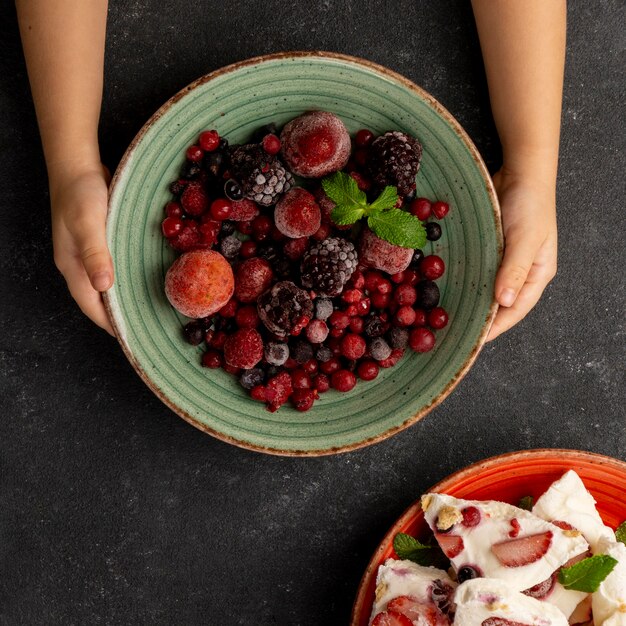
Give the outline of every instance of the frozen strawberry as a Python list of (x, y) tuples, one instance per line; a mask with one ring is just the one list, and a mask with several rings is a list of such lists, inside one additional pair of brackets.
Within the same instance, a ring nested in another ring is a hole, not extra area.
[(518, 567), (530, 564), (542, 558), (548, 551), (552, 543), (553, 533), (550, 531), (547, 532), (514, 539), (494, 544), (491, 549), (502, 565), (509, 567)]
[(359, 256), (359, 260), (362, 264), (391, 274), (395, 274), (404, 270), (409, 266), (413, 257), (414, 249), (400, 247), (380, 238), (376, 235), (368, 228), (364, 228), (360, 237), (358, 250)]
[(281, 372), (281, 373), (270, 379), (266, 386), (266, 397), (267, 407), (270, 412), (274, 412), (288, 400), (293, 391), (291, 377), (288, 372)]
[(349, 134), (343, 122), (335, 115), (329, 112), (319, 111), (312, 111), (302, 115), (288, 123), (284, 128), (281, 134), (282, 152), (285, 163), (293, 173), (303, 177), (312, 178), (320, 178), (330, 173), (343, 169), (349, 160), (351, 148), (351, 142)]
[(300, 187), (295, 187), (282, 196), (276, 205), (274, 213), (274, 218), (276, 226), (281, 233), (293, 239), (311, 236), (318, 230), (321, 224), (321, 210), (314, 197), (311, 193)]
[(224, 347), (224, 355), (226, 363), (230, 366), (245, 369), (252, 369), (263, 357), (264, 348), (261, 335), (254, 329), (240, 329), (227, 337)]
[(196, 250), (181, 255), (170, 267), (165, 278), (165, 293), (172, 306), (184, 315), (193, 318), (203, 318), (212, 315), (226, 304), (233, 294), (234, 288), (234, 278), (231, 266), (225, 258), (217, 252), (212, 250)]
[(522, 592), (524, 594), (539, 600), (545, 599), (553, 590), (556, 582), (556, 573), (553, 573), (549, 578)]
[(258, 205), (253, 201), (249, 199), (244, 199), (231, 202), (231, 212), (228, 218), (233, 221), (250, 221), (259, 215), (260, 211)]
[(449, 625), (449, 620), (432, 604), (425, 604), (410, 596), (397, 596), (387, 604), (387, 611), (399, 613), (410, 619), (414, 625), (415, 623), (426, 626), (445, 626)]
[(246, 303), (255, 302), (260, 295), (269, 288), (274, 277), (271, 267), (267, 260), (256, 257), (244, 261), (238, 266), (235, 277), (235, 288), (234, 292), (237, 299), (241, 302)]
[(437, 533), (436, 538), (440, 546), (444, 553), (448, 558), (452, 559), (459, 555), (463, 551), (464, 547), (463, 538), (460, 536)]
[(412, 620), (401, 613), (393, 611), (383, 611), (375, 616), (370, 626), (413, 626)]
[(181, 196), (181, 203), (186, 213), (193, 216), (199, 216), (207, 210), (209, 206), (209, 199), (206, 192), (200, 183), (196, 182), (191, 182), (186, 187)]

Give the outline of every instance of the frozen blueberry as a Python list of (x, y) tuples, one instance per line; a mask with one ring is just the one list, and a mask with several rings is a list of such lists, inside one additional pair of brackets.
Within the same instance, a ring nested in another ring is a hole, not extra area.
[(319, 298), (315, 300), (315, 317), (320, 320), (324, 321), (328, 319), (333, 312), (334, 308), (331, 300), (326, 298)]
[(264, 371), (260, 368), (251, 368), (253, 369), (244, 370), (240, 377), (240, 383), (243, 387), (247, 389), (251, 389), (256, 386), (264, 383), (265, 379), (265, 375)]
[(408, 330), (404, 328), (395, 327), (390, 330), (389, 335), (389, 343), (393, 349), (402, 349), (406, 348), (408, 344), (409, 332)]
[(320, 362), (326, 362), (330, 360), (334, 355), (333, 351), (329, 347), (322, 345), (317, 350), (315, 354), (315, 358)]
[(392, 349), (383, 337), (378, 337), (373, 339), (370, 343), (369, 347), (370, 353), (373, 359), (378, 361), (387, 359), (391, 355)]
[(382, 336), (387, 331), (389, 326), (387, 322), (385, 322), (378, 316), (374, 314), (369, 314), (365, 320), (364, 325), (364, 334), (369, 338), (374, 338)]
[(440, 239), (442, 235), (442, 230), (440, 225), (436, 222), (430, 222), (426, 224), (426, 235), (428, 240), (432, 241), (436, 241)]
[(196, 346), (200, 344), (204, 339), (204, 324), (200, 321), (192, 321), (185, 325), (183, 329), (184, 334), (187, 341), (190, 345)]
[(301, 364), (313, 358), (314, 354), (314, 349), (312, 345), (307, 341), (303, 340), (296, 340), (293, 345), (290, 351), (292, 357), (297, 363)]
[(418, 305), (423, 308), (428, 310), (434, 308), (439, 303), (440, 293), (438, 286), (434, 281), (425, 280), (418, 283)]
[(409, 266), (412, 269), (418, 269), (421, 262), (424, 257), (424, 254), (422, 250), (418, 249), (416, 249), (413, 254), (413, 256)]
[(235, 225), (232, 221), (228, 220), (223, 220), (222, 223), (221, 227), (220, 234), (221, 235), (225, 237), (233, 234), (235, 230)]
[(234, 259), (238, 255), (241, 248), (242, 243), (238, 238), (233, 235), (229, 235), (223, 239), (220, 245), (220, 250), (224, 257), (228, 259)]
[(274, 342), (268, 342), (265, 347), (265, 351), (264, 353), (265, 359), (270, 365), (279, 366), (283, 365), (286, 362), (290, 355), (289, 347), (286, 343)]

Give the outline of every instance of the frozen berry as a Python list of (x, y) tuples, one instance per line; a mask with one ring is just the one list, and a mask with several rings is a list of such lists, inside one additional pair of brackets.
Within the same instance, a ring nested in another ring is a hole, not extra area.
[(317, 350), (315, 354), (315, 358), (321, 363), (323, 363), (333, 358), (334, 354), (332, 350), (326, 345), (321, 345)]
[(359, 335), (352, 333), (348, 333), (342, 338), (341, 345), (341, 354), (347, 358), (355, 360), (360, 358), (365, 354), (366, 346), (365, 340)]
[(252, 231), (254, 238), (258, 241), (264, 241), (270, 234), (272, 229), (273, 223), (270, 217), (266, 215), (259, 215), (252, 220)]
[(250, 390), (255, 387), (264, 383), (265, 378), (265, 374), (262, 368), (253, 368), (251, 369), (247, 369), (242, 372), (239, 380), (241, 385), (246, 389)]
[(323, 393), (327, 391), (330, 387), (330, 381), (327, 375), (320, 373), (315, 378), (314, 384), (315, 388), (319, 393)]
[(229, 200), (222, 198), (218, 198), (211, 203), (210, 208), (210, 212), (213, 219), (217, 221), (222, 221), (229, 218), (231, 214), (232, 210), (231, 202)]
[(421, 249), (417, 249), (413, 251), (413, 256), (410, 263), (409, 267), (414, 270), (418, 270), (421, 262), (425, 255)]
[(225, 320), (235, 317), (238, 307), (238, 303), (236, 299), (232, 298), (229, 302), (224, 305), (219, 311), (219, 316)]
[(329, 322), (332, 327), (338, 329), (344, 329), (348, 327), (350, 322), (350, 318), (344, 311), (335, 310), (328, 319)]
[(239, 329), (227, 338), (224, 347), (224, 355), (226, 363), (231, 366), (246, 369), (252, 369), (263, 357), (263, 342), (260, 334), (255, 329)]
[(428, 329), (421, 327), (420, 328), (416, 328), (410, 331), (409, 338), (409, 344), (412, 350), (419, 353), (429, 352), (435, 346), (435, 335)]
[(265, 359), (270, 365), (281, 366), (286, 362), (290, 354), (289, 347), (286, 343), (278, 342), (268, 342), (265, 346), (264, 355)]
[(238, 266), (235, 277), (235, 295), (240, 302), (249, 303), (256, 301), (258, 297), (270, 287), (274, 277), (270, 264), (265, 259), (257, 258), (246, 259)]
[(417, 287), (418, 297), (417, 304), (424, 309), (429, 310), (437, 306), (440, 298), (440, 292), (436, 283), (431, 280), (425, 280), (418, 283)]
[(428, 313), (427, 320), (430, 327), (437, 330), (444, 328), (448, 322), (448, 314), (443, 307), (435, 307)]
[(277, 227), (286, 237), (295, 238), (312, 236), (321, 226), (321, 213), (320, 208), (312, 194), (301, 187), (295, 187), (282, 196), (276, 205), (274, 212), (274, 220)]
[(197, 163), (201, 161), (204, 155), (204, 152), (200, 146), (196, 145), (192, 145), (187, 148), (186, 153), (186, 158), (190, 161)]
[(308, 411), (313, 405), (316, 397), (315, 390), (309, 389), (296, 389), (291, 396), (291, 401), (295, 409), (301, 412)]
[(185, 338), (190, 345), (196, 346), (202, 343), (205, 335), (203, 326), (201, 322), (197, 321), (192, 321), (184, 326), (183, 331)]
[(481, 515), (480, 511), (477, 507), (473, 506), (469, 506), (462, 509), (461, 511), (462, 517), (463, 515), (462, 525), (466, 527), (472, 527), (476, 526), (480, 523), (481, 519)]
[(317, 319), (311, 321), (308, 325), (306, 329), (306, 336), (310, 343), (315, 344), (319, 344), (326, 340), (328, 336), (329, 330), (327, 325), (324, 321)]
[(260, 322), (256, 306), (252, 305), (246, 305), (238, 308), (235, 314), (235, 320), (239, 328), (256, 328)]
[(413, 327), (421, 327), (426, 326), (428, 314), (425, 310), (420, 308), (415, 309), (415, 320), (413, 323)]
[(290, 349), (290, 355), (298, 364), (302, 364), (314, 357), (314, 348), (307, 340), (299, 339), (294, 342), (292, 347)]
[(390, 325), (382, 319), (379, 315), (371, 314), (364, 319), (364, 334), (369, 338), (373, 338), (380, 337), (386, 333)]
[(400, 284), (396, 289), (394, 293), (394, 298), (395, 302), (401, 306), (405, 306), (406, 305), (411, 306), (415, 303), (417, 298), (417, 294), (415, 288), (409, 285), (405, 284)]
[(413, 325), (415, 321), (416, 315), (415, 311), (412, 307), (408, 306), (401, 306), (396, 312), (394, 316), (394, 321), (397, 326), (402, 327), (408, 327)]
[(364, 327), (364, 321), (362, 317), (353, 316), (350, 320), (349, 328), (351, 332), (358, 334), (362, 334)]
[(336, 356), (332, 356), (329, 360), (325, 361), (320, 364), (320, 371), (327, 375), (331, 375), (335, 372), (341, 369), (341, 362)]
[(356, 133), (355, 138), (355, 144), (357, 147), (362, 148), (369, 146), (372, 142), (374, 138), (374, 134), (371, 130), (367, 129), (361, 129)]
[(354, 373), (345, 369), (339, 369), (332, 374), (331, 379), (331, 386), (335, 389), (341, 392), (347, 392), (354, 388), (356, 384), (356, 377)]
[(392, 352), (392, 348), (383, 337), (379, 337), (372, 340), (369, 345), (369, 352), (372, 358), (377, 361), (381, 361), (386, 359), (390, 357)]
[(424, 198), (417, 198), (411, 202), (409, 209), (410, 212), (419, 219), (423, 221), (427, 220), (430, 217), (432, 209), (432, 204), (428, 199)]
[[(313, 317), (313, 303), (308, 292), (298, 287), (291, 281), (279, 281), (257, 298), (258, 311), (262, 322), (270, 332), (282, 335), (286, 335), (301, 331)], [(244, 263), (255, 261), (257, 259), (252, 259)]]
[(201, 133), (199, 137), (199, 142), (200, 146), (204, 151), (209, 152), (215, 151), (219, 147), (220, 141), (220, 137), (216, 130), (208, 130)]
[(228, 259), (235, 259), (240, 252), (242, 244), (241, 240), (234, 236), (235, 235), (231, 235), (226, 237), (221, 241), (220, 246), (220, 250), (223, 255)]
[(482, 577), (482, 573), (479, 568), (474, 566), (466, 565), (459, 568), (457, 573), (457, 577), (459, 584), (464, 582), (478, 577)]
[(268, 409), (272, 412), (276, 411), (283, 404), (287, 401), (293, 390), (292, 388), (290, 375), (286, 372), (281, 372), (269, 380), (266, 386), (266, 401), (268, 404)]
[(194, 318), (200, 318), (207, 317), (222, 308), (231, 297), (234, 291), (234, 278), (231, 266), (225, 258), (216, 251), (208, 250), (198, 250), (185, 253), (178, 258), (169, 269), (165, 278), (165, 293), (172, 306), (184, 315)]
[(251, 398), (257, 401), (266, 402), (267, 396), (267, 392), (266, 387), (262, 385), (259, 385), (251, 389), (250, 394)]
[(254, 201), (247, 199), (242, 199), (242, 200), (231, 202), (231, 211), (229, 219), (233, 221), (244, 222), (252, 220), (257, 216), (258, 216), (260, 211), (258, 206)]
[(282, 152), (285, 162), (294, 174), (308, 178), (320, 178), (330, 173), (343, 169), (350, 157), (351, 145), (350, 137), (344, 124), (337, 116), (331, 113), (322, 111), (310, 111), (287, 123), (281, 134)]
[(242, 200), (244, 196), (243, 191), (239, 183), (233, 179), (228, 179), (224, 185), (224, 193), (229, 200), (233, 201), (237, 201)]
[(361, 234), (358, 251), (360, 262), (375, 269), (381, 270), (390, 274), (394, 274), (405, 270), (409, 265), (414, 253), (414, 249), (400, 247), (393, 244), (380, 238), (376, 235), (368, 228), (364, 228)]
[(283, 249), (284, 254), (289, 260), (294, 261), (301, 259), (309, 248), (309, 240), (307, 236), (295, 239), (290, 239), (284, 244)]
[(277, 155), (281, 148), (281, 142), (279, 138), (274, 134), (270, 133), (263, 137), (262, 144), (263, 148), (267, 154), (272, 155)]
[(330, 317), (334, 310), (334, 308), (332, 300), (325, 298), (319, 298), (315, 300), (315, 317), (319, 320), (325, 321)]
[(441, 277), (445, 271), (445, 265), (443, 260), (438, 255), (429, 255), (424, 258), (420, 264), (420, 272), (423, 277), (429, 280), (435, 280)]
[(398, 327), (393, 327), (389, 332), (389, 340), (390, 346), (394, 349), (398, 348), (403, 349), (407, 347), (408, 343), (409, 335), (409, 331), (406, 329)]
[(241, 258), (248, 259), (254, 257), (257, 253), (257, 243), (252, 240), (247, 240), (241, 243), (240, 254)]
[(390, 294), (386, 293), (376, 292), (372, 294), (370, 299), (373, 306), (378, 309), (383, 309), (387, 308), (391, 300)]
[(217, 369), (223, 366), (223, 359), (222, 355), (219, 351), (214, 349), (210, 349), (203, 354), (201, 359), (203, 367), (211, 369)]
[(438, 223), (434, 222), (430, 222), (426, 224), (426, 235), (428, 240), (432, 241), (436, 241), (440, 239), (442, 235), (442, 231), (441, 227)]
[(357, 368), (357, 374), (361, 379), (366, 381), (370, 381), (374, 379), (378, 376), (379, 372), (379, 366), (375, 361), (367, 359), (360, 362)]
[(163, 234), (168, 240), (174, 237), (182, 230), (184, 225), (183, 220), (178, 217), (166, 217), (163, 221), (161, 226)]
[(178, 202), (174, 201), (169, 201), (165, 206), (165, 210), (167, 217), (172, 217), (181, 218), (183, 215), (183, 211), (181, 206)]
[(449, 210), (449, 206), (446, 202), (438, 201), (432, 204), (432, 210), (433, 213), (437, 219), (442, 219), (448, 214)]
[(404, 353), (404, 349), (393, 349), (390, 356), (386, 359), (378, 362), (378, 365), (383, 368), (387, 368), (394, 367), (399, 361), (402, 357)]
[(371, 306), (371, 298), (364, 298), (358, 302), (356, 306), (357, 310), (357, 315), (364, 316), (368, 314), (370, 310)]
[(204, 213), (209, 208), (209, 199), (207, 194), (202, 185), (196, 182), (192, 182), (187, 185), (181, 196), (181, 203), (183, 208), (188, 215), (198, 216)]

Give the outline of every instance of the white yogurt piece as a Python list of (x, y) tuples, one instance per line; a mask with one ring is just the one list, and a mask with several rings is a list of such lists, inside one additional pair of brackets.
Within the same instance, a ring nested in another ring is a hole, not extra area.
[[(457, 572), (464, 566), (478, 567), (483, 577), (500, 579), (511, 584), (518, 591), (523, 591), (545, 580), (562, 565), (573, 557), (585, 552), (589, 546), (579, 531), (565, 531), (529, 512), (505, 503), (494, 501), (475, 501), (458, 499), (444, 494), (427, 494), (421, 499), (425, 518), (436, 535), (442, 531), (437, 528), (438, 518), (447, 522), (456, 521), (451, 529), (442, 536), (442, 540), (457, 536), (462, 538), (463, 548), (451, 560)], [(532, 562), (516, 566), (504, 565), (492, 550), (493, 544), (549, 533), (549, 544), (544, 555)], [(480, 511), (480, 521), (476, 526), (467, 527), (461, 523), (462, 511), (468, 507), (474, 507)], [(512, 537), (511, 532), (517, 532), (517, 537)]]
[(568, 626), (567, 618), (556, 608), (552, 605), (530, 597), (518, 592), (515, 587), (501, 580), (486, 578), (479, 578), (464, 582), (457, 589), (454, 599), (457, 605), (454, 626), (480, 626), (490, 618), (501, 618), (531, 626)]
[(597, 553), (610, 555), (618, 561), (617, 565), (609, 575), (600, 585), (598, 590), (592, 594), (592, 607), (595, 625), (600, 626), (604, 624), (624, 624), (626, 616), (626, 546), (620, 542), (612, 542), (607, 539), (600, 539), (597, 548)]
[(609, 527), (605, 526), (596, 508), (596, 502), (585, 486), (576, 472), (569, 469), (559, 480), (555, 481), (537, 501), (532, 510), (534, 514), (548, 521), (563, 521), (581, 531), (595, 554), (598, 541), (603, 537), (615, 542), (615, 534)]

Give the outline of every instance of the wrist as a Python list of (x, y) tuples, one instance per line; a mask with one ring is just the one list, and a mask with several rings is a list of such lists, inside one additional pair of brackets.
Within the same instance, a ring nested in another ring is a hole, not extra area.
[(75, 154), (70, 157), (53, 159), (47, 160), (47, 167), (51, 197), (55, 194), (56, 190), (63, 188), (66, 184), (86, 174), (91, 174), (96, 173), (103, 176), (103, 168), (97, 148), (95, 151), (87, 151)]
[(534, 182), (551, 191), (555, 191), (558, 165), (558, 146), (543, 148), (518, 146), (512, 150), (503, 149), (503, 161), (502, 170), (504, 176), (536, 181)]

